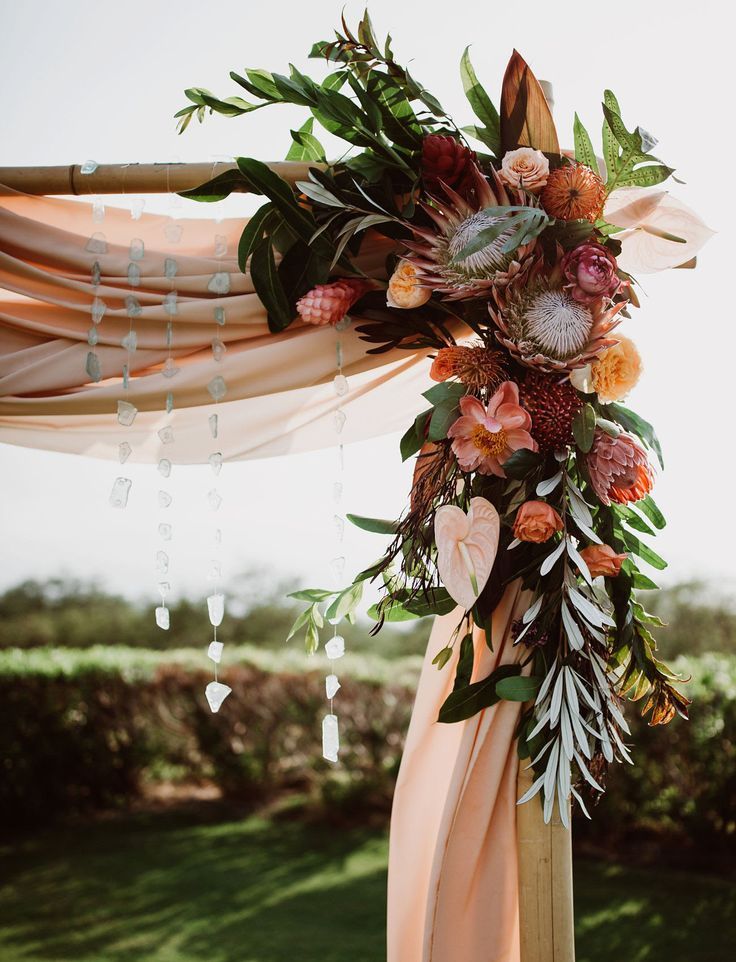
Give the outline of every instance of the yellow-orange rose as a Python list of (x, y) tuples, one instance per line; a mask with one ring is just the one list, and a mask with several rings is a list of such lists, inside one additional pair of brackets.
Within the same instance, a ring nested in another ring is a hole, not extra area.
[(431, 289), (420, 285), (415, 265), (407, 261), (402, 261), (395, 270), (389, 282), (387, 297), (387, 304), (391, 307), (405, 309), (416, 309), (425, 304), (431, 298)]
[(505, 153), (499, 175), (504, 183), (513, 188), (522, 188), (534, 194), (538, 193), (546, 185), (549, 174), (549, 161), (541, 151), (528, 147), (522, 147)]
[(541, 501), (527, 501), (519, 508), (514, 525), (514, 535), (518, 540), (527, 542), (540, 543), (548, 541), (555, 533), (563, 528), (563, 523), (558, 513), (548, 503)]
[(591, 366), (591, 384), (603, 404), (619, 400), (626, 396), (636, 385), (642, 372), (642, 361), (634, 342), (622, 335), (618, 343), (605, 351), (600, 356)]
[(617, 554), (610, 545), (603, 544), (588, 546), (580, 551), (580, 555), (587, 565), (592, 577), (604, 576), (609, 577), (616, 577), (620, 572), (622, 564), (626, 558), (627, 554)]

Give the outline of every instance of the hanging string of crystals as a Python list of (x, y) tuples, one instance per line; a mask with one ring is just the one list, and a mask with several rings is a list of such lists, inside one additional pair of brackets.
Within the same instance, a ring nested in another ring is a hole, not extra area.
[[(217, 630), (223, 622), (225, 611), (225, 599), (221, 584), (222, 574), (221, 558), (222, 532), (217, 526), (214, 533), (214, 548), (217, 556), (210, 561), (210, 568), (207, 578), (213, 583), (212, 591), (207, 598), (208, 615), (213, 631), (213, 637), (207, 653), (214, 666), (214, 680), (208, 683), (205, 693), (211, 711), (216, 714), (232, 689), (218, 680), (218, 667), (222, 659), (223, 645), (217, 638)], [(215, 328), (211, 346), (213, 362), (218, 366), (225, 359), (226, 347), (220, 335), (220, 331), (227, 321), (224, 306), (215, 304), (213, 311)], [(213, 449), (207, 459), (214, 476), (219, 477), (222, 468), (223, 456), (217, 444), (220, 426), (218, 413), (212, 413), (208, 419), (208, 426)], [(229, 271), (215, 271), (208, 283), (208, 290), (218, 295), (228, 294), (230, 287)], [(206, 387), (216, 405), (224, 399), (227, 389), (225, 379), (219, 373), (214, 375)], [(214, 244), (215, 258), (223, 258), (228, 252), (227, 236), (216, 234)], [(207, 500), (212, 512), (218, 512), (223, 498), (214, 486), (207, 493)]]
[[(342, 439), (342, 433), (347, 419), (344, 409), (341, 405), (349, 390), (349, 384), (343, 372), (343, 348), (342, 333), (351, 322), (347, 315), (336, 326), (337, 337), (335, 346), (337, 372), (333, 380), (333, 388), (341, 403), (334, 412), (334, 423), (337, 451), (337, 477), (333, 485), (334, 508), (333, 521), (337, 551), (330, 564), (333, 576), (338, 583), (343, 579), (346, 561), (343, 551), (345, 519), (341, 511), (341, 504), (344, 486), (344, 445)], [(341, 686), (335, 670), (335, 662), (345, 654), (345, 642), (343, 636), (339, 634), (335, 623), (333, 636), (325, 645), (325, 651), (331, 668), (325, 680), (326, 696), (329, 701), (329, 712), (324, 716), (322, 724), (323, 756), (328, 761), (337, 762), (339, 750), (339, 729), (338, 718), (334, 711), (334, 698)]]

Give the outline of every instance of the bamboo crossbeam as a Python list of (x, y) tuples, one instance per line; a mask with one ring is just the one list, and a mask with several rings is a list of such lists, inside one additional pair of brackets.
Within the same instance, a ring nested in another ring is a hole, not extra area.
[[(82, 174), (80, 165), (50, 166), (0, 167), (0, 196), (16, 192), (39, 196), (48, 195), (163, 194), (174, 193), (196, 187), (226, 171), (236, 169), (235, 163), (222, 162), (101, 164), (91, 174)], [(309, 168), (319, 164), (288, 161), (268, 162), (269, 167), (290, 184), (305, 179)]]

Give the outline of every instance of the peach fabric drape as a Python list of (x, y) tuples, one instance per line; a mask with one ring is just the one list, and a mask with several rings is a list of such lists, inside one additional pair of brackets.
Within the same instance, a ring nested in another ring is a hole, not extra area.
[[(278, 336), (269, 332), (265, 313), (248, 276), (238, 272), (236, 251), (244, 219), (208, 220), (146, 215), (132, 221), (129, 211), (107, 207), (103, 221), (95, 224), (89, 203), (16, 195), (0, 198), (0, 441), (114, 458), (121, 432), (115, 418), (116, 400), (122, 396), (121, 375), (128, 351), (120, 345), (130, 327), (124, 298), (134, 294), (143, 310), (133, 321), (139, 345), (132, 356), (129, 399), (141, 412), (126, 433), (138, 460), (156, 460), (161, 452), (156, 432), (165, 422), (173, 425), (177, 450), (167, 449), (180, 463), (199, 460), (207, 434), (207, 416), (216, 410), (206, 386), (217, 373), (225, 379), (228, 394), (217, 406), (223, 431), (219, 443), (225, 459), (263, 457), (334, 444), (334, 410), (340, 405), (347, 415), (343, 437), (346, 443), (404, 428), (424, 405), (420, 392), (428, 386), (426, 351), (370, 355), (353, 328), (343, 333), (344, 371), (351, 387), (347, 397), (338, 400), (331, 384), (336, 370), (334, 330), (296, 323)], [(103, 380), (94, 385), (85, 374), (92, 304), (96, 296), (106, 304), (95, 349), (102, 366)], [(365, 242), (360, 265), (370, 276), (383, 276), (390, 243), (374, 234)], [(179, 372), (169, 380), (161, 371), (167, 355), (165, 296), (173, 289), (177, 294), (172, 356)], [(133, 237), (144, 242), (140, 286), (128, 284), (129, 248)], [(217, 334), (228, 350), (221, 363), (214, 362), (210, 345)], [(90, 236), (104, 233), (105, 252), (87, 250)], [(173, 391), (175, 408), (170, 418), (162, 412), (168, 391)], [(92, 287), (91, 273), (94, 262), (100, 264), (100, 285)], [(166, 258), (176, 260), (176, 278), (166, 277)], [(225, 325), (216, 325), (215, 308), (225, 309)]]
[[(439, 708), (452, 689), (454, 674), (452, 663), (440, 671), (430, 662), (447, 641), (460, 616), (453, 613), (436, 620), (425, 658), (396, 789), (391, 822), (388, 903), (388, 962), (519, 962), (518, 878), (516, 828), (516, 785), (518, 766), (514, 738), (521, 705), (504, 700), (462, 723), (438, 724)], [(494, 651), (489, 650), (482, 630), (475, 633), (476, 664), (473, 680), (480, 680), (501, 664), (516, 663), (522, 652), (511, 645), (511, 624), (528, 608), (529, 596), (516, 583), (509, 585), (491, 620)]]

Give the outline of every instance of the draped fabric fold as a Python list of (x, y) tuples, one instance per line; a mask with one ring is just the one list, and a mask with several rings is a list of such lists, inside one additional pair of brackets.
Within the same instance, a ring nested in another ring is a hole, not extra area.
[[(106, 457), (115, 457), (120, 435), (115, 413), (127, 351), (121, 343), (130, 330), (129, 298), (134, 296), (141, 312), (133, 318), (138, 348), (131, 354), (129, 399), (141, 412), (125, 436), (136, 445), (136, 457), (155, 461), (160, 453), (156, 430), (165, 420), (174, 427), (178, 462), (197, 461), (209, 416), (215, 408), (206, 385), (219, 374), (228, 386), (225, 399), (217, 405), (225, 433), (221, 444), (225, 460), (269, 456), (334, 444), (334, 410), (340, 405), (347, 417), (343, 437), (346, 443), (404, 428), (423, 405), (421, 394), (428, 384), (426, 353), (397, 350), (371, 356), (352, 327), (342, 334), (343, 370), (351, 385), (347, 397), (337, 399), (331, 383), (336, 371), (334, 330), (296, 323), (277, 336), (269, 331), (265, 312), (248, 275), (239, 272), (235, 254), (244, 220), (175, 219), (145, 214), (134, 222), (127, 211), (108, 207), (102, 223), (94, 223), (89, 203), (16, 195), (0, 198), (0, 441)], [(371, 234), (364, 242), (359, 266), (370, 276), (383, 277), (391, 242)], [(89, 329), (96, 327), (96, 353), (102, 367), (102, 381), (93, 384), (85, 372)], [(143, 241), (139, 284), (129, 283), (130, 242)], [(220, 363), (214, 361), (211, 344), (216, 335), (227, 349)], [(168, 418), (163, 412), (167, 392), (173, 391), (175, 409)], [(179, 372), (166, 378), (164, 364), (170, 355)], [(105, 310), (98, 325), (93, 325), (92, 309)], [(173, 320), (173, 345), (167, 345), (167, 323)], [(96, 263), (100, 284), (92, 283)]]
[[(447, 643), (460, 615), (456, 612), (436, 620), (424, 662), (396, 788), (391, 821), (388, 903), (388, 962), (519, 962), (518, 877), (516, 831), (516, 786), (518, 766), (514, 736), (521, 705), (504, 700), (461, 723), (438, 724), (439, 709), (452, 688), (454, 674), (449, 666), (440, 672), (431, 660)], [(476, 628), (474, 682), (488, 676), (499, 665), (517, 663), (522, 649), (512, 647), (511, 625), (529, 606), (529, 594), (517, 583), (510, 584), (492, 617), (493, 652), (486, 643), (485, 634)]]

